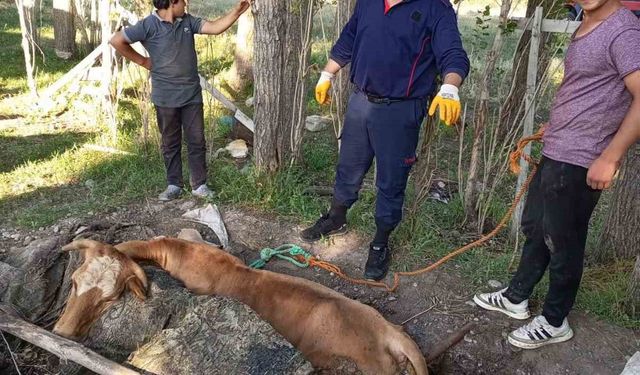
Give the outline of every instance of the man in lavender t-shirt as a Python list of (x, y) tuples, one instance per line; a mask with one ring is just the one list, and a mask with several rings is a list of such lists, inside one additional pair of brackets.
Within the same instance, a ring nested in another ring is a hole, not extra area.
[(574, 303), (582, 275), (584, 252), (589, 220), (602, 190), (608, 188), (619, 165), (628, 148), (640, 139), (640, 22), (632, 12), (623, 7), (618, 0), (576, 0), (584, 9), (584, 20), (572, 39), (565, 58), (565, 77), (556, 95), (544, 137), (543, 158), (530, 186), (522, 222), (522, 229), (526, 239), (519, 267), (509, 286), (499, 292), (478, 294), (473, 299), (482, 308), (501, 312), (516, 319), (529, 319), (528, 298), (548, 267), (550, 283), (542, 313), (527, 324), (507, 335), (511, 345), (527, 349), (568, 340), (574, 335), (566, 318)]

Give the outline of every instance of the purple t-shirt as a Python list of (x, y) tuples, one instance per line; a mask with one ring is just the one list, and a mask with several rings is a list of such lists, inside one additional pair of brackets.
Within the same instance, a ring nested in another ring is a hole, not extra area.
[(573, 37), (566, 53), (564, 78), (554, 100), (547, 129), (544, 135), (543, 155), (551, 159), (588, 168), (594, 160), (598, 158), (608, 145), (619, 128), (630, 107), (632, 97), (627, 89), (623, 80), (625, 76), (640, 69), (640, 20), (628, 9), (624, 8), (615, 12), (589, 33), (579, 37)]

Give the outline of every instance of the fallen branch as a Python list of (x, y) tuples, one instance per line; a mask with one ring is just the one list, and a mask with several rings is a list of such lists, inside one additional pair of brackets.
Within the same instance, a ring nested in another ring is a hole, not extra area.
[(438, 340), (438, 343), (427, 353), (426, 358), (427, 363), (430, 363), (442, 354), (447, 350), (455, 345), (464, 338), (465, 335), (475, 327), (475, 323), (469, 322), (461, 328), (447, 337), (441, 340)]
[(58, 336), (39, 327), (13, 316), (0, 309), (0, 330), (4, 331), (23, 340), (50, 352), (64, 360), (70, 360), (81, 365), (86, 368), (99, 374), (110, 375), (139, 375), (139, 373), (105, 358), (80, 344), (65, 338)]

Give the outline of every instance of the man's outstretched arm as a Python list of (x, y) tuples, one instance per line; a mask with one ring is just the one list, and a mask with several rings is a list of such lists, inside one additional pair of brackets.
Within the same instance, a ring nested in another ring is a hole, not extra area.
[(250, 8), (251, 4), (251, 0), (240, 0), (237, 5), (233, 8), (225, 15), (213, 21), (204, 21), (199, 33), (203, 34), (212, 35), (216, 35), (220, 34), (225, 31), (235, 23), (235, 22), (246, 10)]

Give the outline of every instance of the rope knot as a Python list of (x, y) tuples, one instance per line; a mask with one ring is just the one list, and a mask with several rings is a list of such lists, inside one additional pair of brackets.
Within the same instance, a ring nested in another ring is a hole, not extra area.
[(530, 136), (520, 139), (517, 143), (516, 149), (509, 156), (509, 161), (510, 169), (513, 174), (519, 174), (521, 170), (520, 163), (520, 159), (523, 158), (531, 164), (538, 164), (535, 160), (525, 153), (525, 149), (530, 142), (537, 141), (541, 140), (544, 134), (544, 128), (541, 128), (538, 132)]

